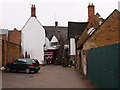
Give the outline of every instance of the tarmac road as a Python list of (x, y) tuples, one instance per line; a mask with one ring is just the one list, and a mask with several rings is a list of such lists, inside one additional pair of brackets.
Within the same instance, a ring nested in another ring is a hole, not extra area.
[(27, 74), (23, 72), (19, 73), (11, 73), (3, 72), (2, 77), (2, 88), (95, 88), (95, 86), (88, 80), (84, 77), (79, 74), (81, 73), (77, 70), (72, 68), (59, 66), (49, 65), (45, 65), (47, 66), (42, 66), (40, 71), (38, 73), (32, 74), (34, 73), (30, 74)]

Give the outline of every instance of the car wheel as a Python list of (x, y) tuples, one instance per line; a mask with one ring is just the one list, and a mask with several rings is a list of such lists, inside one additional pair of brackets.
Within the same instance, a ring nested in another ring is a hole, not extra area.
[(8, 72), (10, 72), (10, 68), (7, 67), (6, 70)]
[(38, 73), (38, 70), (33, 71), (36, 73)]
[(27, 75), (28, 74), (31, 72), (29, 68), (27, 68), (26, 71)]

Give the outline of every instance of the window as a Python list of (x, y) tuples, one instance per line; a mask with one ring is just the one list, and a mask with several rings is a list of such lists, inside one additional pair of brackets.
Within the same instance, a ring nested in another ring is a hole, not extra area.
[(52, 41), (51, 46), (57, 46), (58, 44), (58, 42), (53, 42)]
[(18, 62), (21, 63), (25, 63), (28, 62), (24, 59), (18, 59)]
[(20, 62), (17, 60), (12, 63), (17, 64)]
[(27, 61), (23, 59), (21, 61), (22, 63), (26, 63)]

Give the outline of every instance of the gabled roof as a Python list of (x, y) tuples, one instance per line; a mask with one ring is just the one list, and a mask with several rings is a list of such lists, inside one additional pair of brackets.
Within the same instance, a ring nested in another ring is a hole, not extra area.
[[(120, 15), (120, 13), (116, 8), (104, 21), (101, 25), (99, 25), (98, 29), (97, 27), (94, 33), (92, 35), (105, 23), (113, 14), (114, 12), (118, 12)], [(119, 19), (119, 18), (118, 17), (118, 19)]]
[(78, 46), (78, 48), (82, 46), (80, 45), (82, 45), (95, 33), (107, 20), (112, 16), (114, 12), (116, 12), (117, 11), (120, 15), (120, 13), (116, 8), (104, 21), (101, 25), (98, 26), (92, 34), (90, 37), (87, 33), (88, 29), (87, 28), (79, 38), (79, 41), (77, 42)]
[(68, 27), (59, 27), (61, 36), (62, 36), (63, 40), (67, 40), (68, 38)]
[(55, 35), (54, 35), (51, 40), (51, 42), (58, 42), (58, 40)]
[(36, 17), (30, 17), (25, 24), (21, 30), (22, 32), (23, 29), (27, 24), (31, 18), (35, 18), (41, 26), (42, 26), (42, 25)]
[[(57, 37), (57, 35), (55, 31), (55, 29), (56, 31), (55, 26), (43, 26), (45, 30), (46, 34), (46, 36), (50, 41), (51, 39), (54, 35)], [(58, 27), (60, 31), (60, 33), (63, 39), (66, 40), (67, 39), (68, 29), (67, 27), (59, 27), (58, 25)]]
[(43, 26), (43, 29), (44, 27), (46, 34), (46, 36), (50, 41), (52, 38), (55, 34), (55, 27), (53, 26)]
[[(118, 12), (120, 16), (120, 13), (116, 8), (104, 21), (101, 25), (100, 24), (98, 28), (97, 28), (93, 34), (97, 31), (97, 29), (99, 29), (110, 17), (114, 14), (112, 13)], [(118, 17), (119, 17), (119, 16), (118, 15)], [(119, 21), (119, 18), (118, 19)]]
[(109, 17), (111, 17), (112, 14), (117, 11), (119, 13), (120, 13), (116, 8), (104, 21), (97, 29), (104, 24)]
[(73, 38), (77, 35), (79, 35), (80, 36), (84, 31), (88, 24), (88, 22), (68, 22), (68, 38)]

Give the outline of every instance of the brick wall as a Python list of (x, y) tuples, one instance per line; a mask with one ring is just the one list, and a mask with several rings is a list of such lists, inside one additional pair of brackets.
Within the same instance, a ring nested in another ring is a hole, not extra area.
[(21, 46), (13, 43), (11, 42), (10, 42), (3, 40), (3, 51), (2, 52), (3, 56), (2, 60), (3, 58), (3, 63), (2, 61), (3, 67), (6, 63), (11, 62), (21, 57)]
[(0, 39), (0, 68), (2, 65), (2, 39)]
[(92, 27), (95, 28), (95, 29), (99, 27), (99, 22), (102, 20), (99, 19), (100, 15), (98, 13), (91, 18), (90, 19), (87, 27), (80, 37), (79, 36), (79, 40), (77, 42), (77, 47), (78, 47), (84, 43), (85, 40), (86, 42), (86, 39), (90, 36), (87, 34), (88, 30)]
[(10, 34), (9, 37), (9, 41), (15, 43), (15, 44), (19, 44), (20, 46), (21, 42), (21, 32), (19, 31), (15, 28)]
[(119, 41), (118, 36), (120, 25), (117, 24), (120, 23), (120, 19), (119, 21), (118, 16), (120, 16), (120, 14), (116, 9), (106, 20), (97, 30), (84, 44), (83, 49), (86, 50), (93, 48), (104, 46), (113, 44), (120, 43), (120, 39)]

